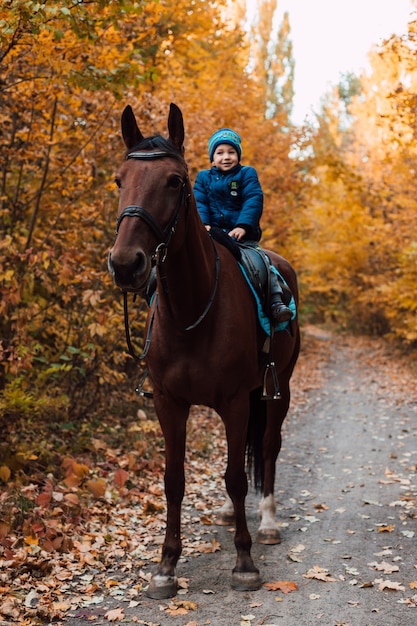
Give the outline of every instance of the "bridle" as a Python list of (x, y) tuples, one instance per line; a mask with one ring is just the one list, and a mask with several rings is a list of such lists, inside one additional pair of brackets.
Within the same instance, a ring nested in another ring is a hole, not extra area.
[[(156, 238), (157, 244), (151, 258), (158, 269), (164, 293), (171, 318), (175, 319), (170, 301), (166, 275), (163, 269), (163, 265), (166, 259), (168, 246), (176, 230), (178, 223), (182, 206), (185, 206), (187, 218), (190, 202), (191, 194), (189, 190), (189, 179), (187, 174), (183, 180), (175, 211), (166, 226), (162, 228), (148, 210), (139, 205), (129, 205), (121, 212), (116, 221), (116, 235), (118, 234), (122, 221), (127, 217), (140, 218), (149, 226)], [(123, 290), (124, 304), (124, 316), (126, 337), (129, 353), (137, 360), (141, 361), (146, 357), (150, 344), (154, 318), (157, 307), (157, 294), (156, 292), (144, 348), (141, 355), (137, 356), (132, 344), (130, 335), (128, 311), (127, 291)], [(211, 237), (215, 256), (215, 282), (212, 292), (205, 308), (202, 313), (195, 322), (180, 330), (184, 331), (190, 331), (196, 328), (204, 319), (208, 313), (213, 303), (217, 290), (219, 278), (220, 260), (214, 241)], [(168, 151), (133, 151), (126, 154), (126, 159), (152, 160), (170, 157), (179, 160), (187, 167), (181, 154)]]
[[(178, 223), (181, 206), (184, 204), (188, 212), (190, 193), (186, 191), (189, 180), (188, 175), (183, 180), (176, 208), (171, 218), (166, 226), (162, 229), (149, 211), (138, 205), (131, 205), (126, 207), (118, 217), (116, 221), (116, 235), (118, 234), (121, 222), (127, 217), (135, 217), (140, 218), (150, 227), (159, 243), (156, 248), (153, 257), (160, 255), (162, 250), (165, 250), (169, 243)], [(174, 152), (156, 151), (134, 151), (126, 154), (126, 160), (133, 159), (148, 160), (152, 160), (169, 157), (174, 158), (183, 162), (182, 156)], [(184, 163), (186, 169), (186, 164)]]

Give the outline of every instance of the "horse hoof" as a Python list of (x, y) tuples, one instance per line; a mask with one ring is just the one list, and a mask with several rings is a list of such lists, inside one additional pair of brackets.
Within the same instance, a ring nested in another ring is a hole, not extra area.
[(259, 572), (233, 572), (232, 577), (232, 584), (231, 582), (232, 589), (239, 591), (255, 591), (261, 588), (262, 583), (261, 578)]
[(270, 545), (276, 545), (281, 543), (281, 537), (280, 533), (278, 529), (270, 529), (268, 530), (259, 530), (257, 534), (257, 541), (259, 544)]
[(235, 517), (233, 513), (223, 512), (219, 511), (216, 516), (215, 522), (217, 525), (224, 526), (234, 526), (235, 522)]
[(177, 578), (176, 576), (170, 576), (156, 575), (153, 576), (149, 585), (145, 592), (146, 596), (150, 598), (160, 600), (170, 598), (175, 596), (177, 592), (178, 587)]

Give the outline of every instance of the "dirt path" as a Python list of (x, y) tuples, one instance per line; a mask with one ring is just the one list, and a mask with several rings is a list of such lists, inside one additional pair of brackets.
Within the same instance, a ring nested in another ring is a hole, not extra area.
[[(131, 583), (123, 585), (123, 575), (119, 576), (120, 585), (101, 600), (100, 610), (81, 609), (65, 620), (65, 624), (76, 626), (87, 623), (107, 624), (112, 617), (116, 623), (181, 626), (253, 626), (257, 625), (314, 626), (407, 626), (417, 623), (417, 480), (417, 392), (414, 377), (396, 357), (390, 357), (379, 342), (339, 337), (311, 328), (305, 330), (305, 347), (294, 380), (294, 401), (285, 427), (283, 448), (278, 464), (276, 493), (278, 502), (277, 516), (282, 526), (283, 543), (277, 547), (254, 545), (253, 554), (266, 584), (277, 583), (275, 590), (265, 587), (254, 593), (233, 592), (230, 588), (230, 574), (235, 557), (231, 529), (198, 524), (205, 541), (220, 548), (216, 553), (186, 557), (179, 563), (179, 574), (187, 579), (184, 592), (172, 601), (151, 601), (140, 592), (133, 593)], [(257, 499), (252, 492), (248, 499), (248, 515), (251, 532), (255, 533), (257, 521)], [(294, 584), (292, 592), (286, 593), (281, 589), (283, 580)]]

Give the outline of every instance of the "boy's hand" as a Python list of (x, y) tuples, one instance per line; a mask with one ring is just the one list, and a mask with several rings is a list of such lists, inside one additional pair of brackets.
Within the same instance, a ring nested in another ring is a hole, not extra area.
[(239, 241), (245, 236), (246, 232), (246, 230), (240, 227), (237, 227), (228, 232), (229, 236)]

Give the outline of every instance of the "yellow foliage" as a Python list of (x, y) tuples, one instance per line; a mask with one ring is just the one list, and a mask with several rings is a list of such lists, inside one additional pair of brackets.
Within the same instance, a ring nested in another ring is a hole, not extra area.
[(305, 303), (321, 319), (331, 319), (366, 332), (385, 334), (398, 340), (404, 348), (417, 348), (417, 310), (415, 295), (417, 284), (416, 262), (417, 230), (415, 215), (417, 143), (415, 138), (417, 70), (415, 64), (415, 34), (417, 22), (411, 21), (408, 35), (392, 37), (374, 50), (371, 56), (372, 71), (335, 89), (324, 104), (315, 129), (311, 129), (303, 147), (309, 186), (303, 189), (304, 209), (293, 235), (299, 246), (299, 262)]

